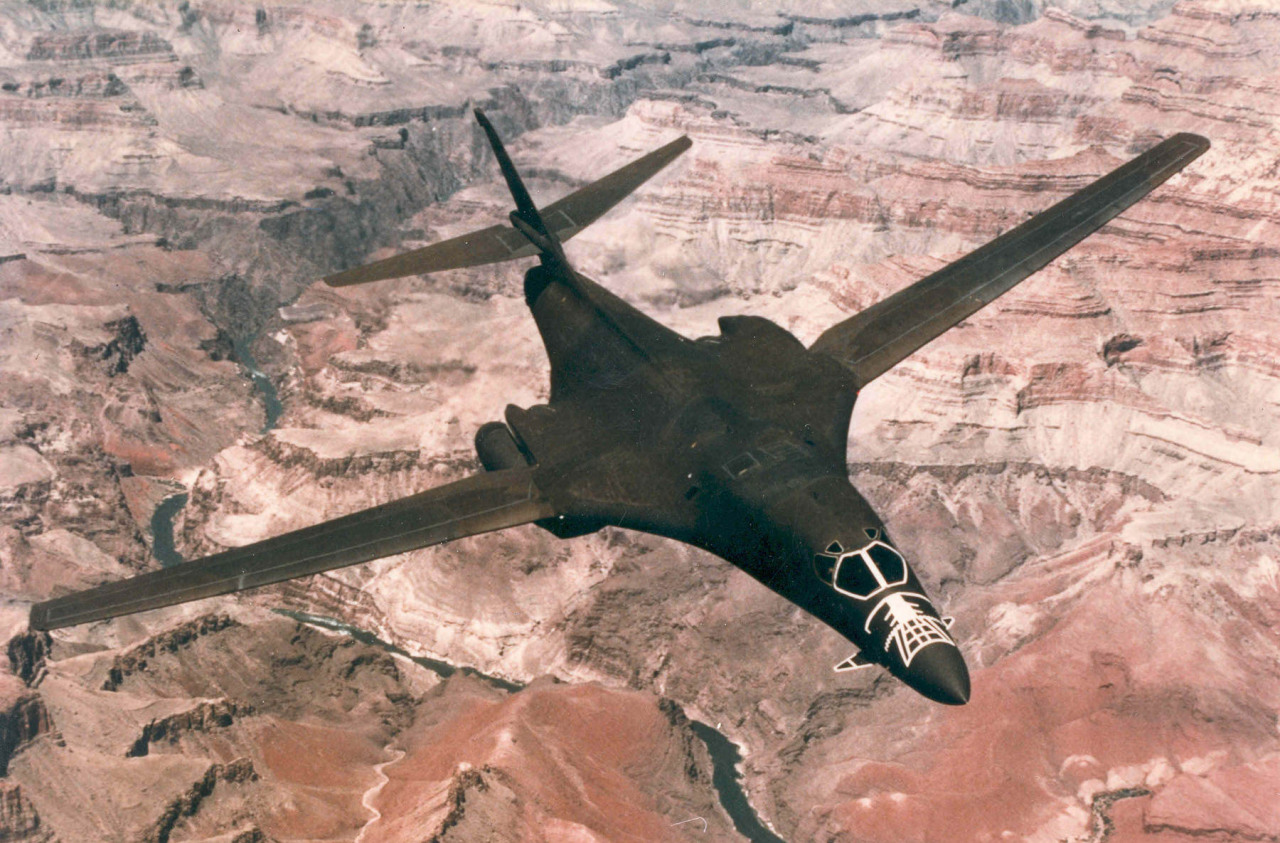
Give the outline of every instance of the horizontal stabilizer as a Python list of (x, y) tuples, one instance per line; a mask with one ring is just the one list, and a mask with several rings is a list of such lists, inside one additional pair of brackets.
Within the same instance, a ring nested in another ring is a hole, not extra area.
[(556, 513), (534, 485), (531, 468), (524, 467), (478, 474), (422, 493), (256, 543), (33, 605), (29, 622), (32, 629), (56, 629), (271, 584), (384, 557), (459, 538), (552, 517)]
[[(345, 286), (406, 276), (481, 265), (538, 255), (540, 250), (511, 225), (496, 225), (400, 255), (332, 275), (323, 279), (331, 286)], [(612, 208), (691, 146), (689, 137), (682, 137), (582, 188), (541, 210), (541, 217), (550, 233), (560, 242), (566, 241)]]

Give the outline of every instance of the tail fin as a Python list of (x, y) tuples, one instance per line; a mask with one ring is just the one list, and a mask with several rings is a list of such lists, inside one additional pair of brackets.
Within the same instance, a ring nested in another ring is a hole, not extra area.
[(547, 229), (523, 182), (511, 161), (499, 136), (489, 120), (480, 109), (474, 109), (474, 115), (487, 137), (517, 207), (509, 216), (511, 223), (534, 245), (538, 247), (543, 256), (563, 260), (563, 255), (559, 241), (554, 234)]
[(692, 141), (683, 136), (548, 206), (539, 213), (487, 118), (477, 110), (476, 116), (489, 139), (517, 206), (511, 217), (512, 225), (496, 225), (397, 256), (328, 276), (323, 280), (331, 286), (343, 286), (457, 268), (469, 267), (544, 254), (562, 258), (558, 247), (600, 217), (690, 147)]

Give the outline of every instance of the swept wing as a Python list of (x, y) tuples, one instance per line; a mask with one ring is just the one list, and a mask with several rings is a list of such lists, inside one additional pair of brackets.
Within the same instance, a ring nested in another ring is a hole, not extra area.
[(257, 587), (367, 561), (459, 538), (548, 518), (557, 514), (533, 481), (533, 468), (515, 468), (479, 474), (415, 495), (249, 545), (33, 605), (29, 625), (34, 629), (54, 629)]
[[(512, 225), (496, 225), (419, 249), (329, 276), (323, 280), (331, 286), (346, 286), (374, 281), (537, 256), (540, 250)], [(566, 241), (605, 213), (691, 146), (690, 138), (683, 136), (548, 206), (539, 212), (548, 229), (560, 243)]]
[(814, 342), (812, 349), (832, 356), (851, 369), (862, 387), (1044, 266), (1150, 192), (1209, 148), (1209, 140), (1186, 132), (1171, 137), (1112, 172), (966, 256), (828, 329)]

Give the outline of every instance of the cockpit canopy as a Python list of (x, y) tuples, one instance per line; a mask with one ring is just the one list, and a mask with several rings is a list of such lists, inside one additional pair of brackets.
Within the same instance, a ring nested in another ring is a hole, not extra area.
[(864, 547), (851, 551), (844, 551), (839, 543), (833, 542), (825, 552), (814, 555), (814, 568), (818, 577), (841, 593), (860, 600), (866, 600), (888, 587), (904, 584), (907, 579), (907, 566), (901, 555), (884, 541), (874, 540)]

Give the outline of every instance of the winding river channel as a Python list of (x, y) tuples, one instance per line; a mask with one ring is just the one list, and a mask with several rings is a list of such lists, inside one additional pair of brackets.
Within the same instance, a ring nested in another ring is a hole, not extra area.
[(268, 376), (260, 370), (250, 349), (251, 339), (233, 340), (233, 348), (237, 359), (248, 374), (263, 403), (264, 411), (264, 423), (261, 433), (266, 434), (274, 428), (283, 412), (283, 406), (276, 389)]
[[(189, 501), (189, 496), (185, 491), (170, 496), (161, 501), (153, 513), (150, 524), (153, 539), (152, 554), (163, 568), (184, 562), (182, 554), (175, 548), (174, 520)], [(250, 350), (251, 339), (233, 340), (236, 358), (255, 387), (262, 402), (264, 411), (264, 423), (261, 433), (266, 434), (274, 428), (283, 412), (283, 406), (276, 389), (268, 376), (260, 370)]]

